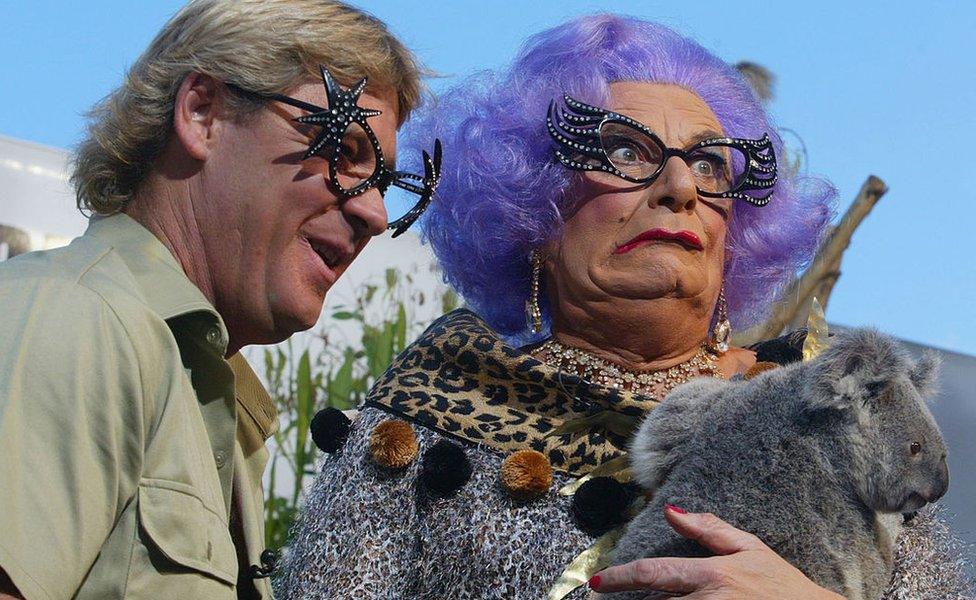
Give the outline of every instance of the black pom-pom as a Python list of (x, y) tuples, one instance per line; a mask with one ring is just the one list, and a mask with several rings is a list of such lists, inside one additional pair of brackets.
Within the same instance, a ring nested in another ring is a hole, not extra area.
[(591, 536), (598, 537), (627, 521), (627, 510), (634, 498), (636, 490), (634, 486), (623, 484), (612, 478), (603, 476), (588, 480), (577, 489), (570, 508), (570, 513), (573, 521), (579, 529)]
[(310, 428), (313, 441), (320, 450), (330, 454), (336, 452), (345, 442), (348, 436), (350, 428), (350, 419), (339, 410), (333, 407), (329, 407), (318, 411), (311, 421)]
[(772, 362), (780, 365), (784, 365), (801, 361), (803, 357), (802, 351), (807, 334), (807, 328), (801, 328), (779, 337), (754, 344), (748, 348), (755, 352), (757, 362)]
[(419, 477), (421, 485), (434, 496), (445, 497), (457, 491), (469, 480), (472, 473), (472, 467), (464, 451), (458, 444), (445, 440), (441, 440), (429, 448), (423, 455)]

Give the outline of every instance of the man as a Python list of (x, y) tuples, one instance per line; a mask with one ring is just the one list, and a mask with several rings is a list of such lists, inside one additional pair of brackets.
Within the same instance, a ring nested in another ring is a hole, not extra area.
[[(421, 211), (436, 185), (437, 151), (423, 178), (392, 171), (396, 131), (420, 97), (419, 69), (410, 53), (376, 19), (334, 0), (195, 0), (168, 23), (131, 70), (123, 84), (94, 110), (89, 135), (78, 151), (73, 179), (81, 207), (95, 214), (86, 233), (64, 249), (21, 256), (0, 265), (0, 478), (0, 598), (267, 598), (272, 594), (262, 567), (264, 442), (276, 425), (273, 405), (237, 351), (247, 344), (278, 342), (315, 324), (328, 290), (373, 236), (388, 229), (381, 192), (392, 184), (422, 194), (415, 211), (394, 225), (404, 228)], [(354, 84), (366, 76), (365, 90)]]

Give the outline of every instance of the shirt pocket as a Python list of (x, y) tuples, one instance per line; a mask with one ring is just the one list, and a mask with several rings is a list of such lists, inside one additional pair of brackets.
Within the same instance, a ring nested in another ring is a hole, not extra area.
[(134, 549), (127, 596), (141, 597), (140, 592), (148, 592), (157, 597), (162, 590), (182, 590), (186, 597), (234, 597), (233, 590), (237, 580), (237, 555), (227, 524), (219, 514), (204, 503), (192, 487), (184, 483), (155, 479), (142, 479), (138, 492), (138, 536), (142, 542)]

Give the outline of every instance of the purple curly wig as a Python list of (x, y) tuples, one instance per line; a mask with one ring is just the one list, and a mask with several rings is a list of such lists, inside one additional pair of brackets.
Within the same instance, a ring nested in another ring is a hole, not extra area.
[[(406, 126), (406, 145), (414, 150), (434, 136), (444, 140), (443, 176), (435, 199), (420, 224), (443, 268), (446, 279), (497, 332), (513, 340), (529, 340), (524, 311), (531, 278), (529, 252), (560, 233), (563, 212), (574, 202), (565, 193), (575, 173), (557, 163), (544, 121), (548, 103), (565, 93), (590, 104), (607, 106), (610, 82), (625, 80), (675, 84), (693, 91), (709, 105), (728, 136), (756, 139), (768, 132), (778, 157), (785, 157), (782, 140), (754, 94), (738, 71), (690, 40), (659, 24), (615, 15), (596, 15), (576, 19), (529, 38), (507, 73), (482, 72), (446, 92)], [(725, 287), (732, 324), (740, 329), (761, 321), (789, 278), (811, 258), (832, 212), (833, 189), (825, 180), (795, 177), (788, 168), (782, 168), (769, 205), (759, 208), (737, 202), (729, 227), (725, 271)], [(545, 322), (549, 312), (543, 302)]]

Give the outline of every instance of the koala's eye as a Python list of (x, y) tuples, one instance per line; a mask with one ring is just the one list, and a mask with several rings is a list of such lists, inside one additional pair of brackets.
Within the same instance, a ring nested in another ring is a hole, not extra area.
[(912, 455), (916, 455), (921, 452), (922, 447), (921, 443), (917, 442), (912, 442), (910, 446), (910, 452)]

